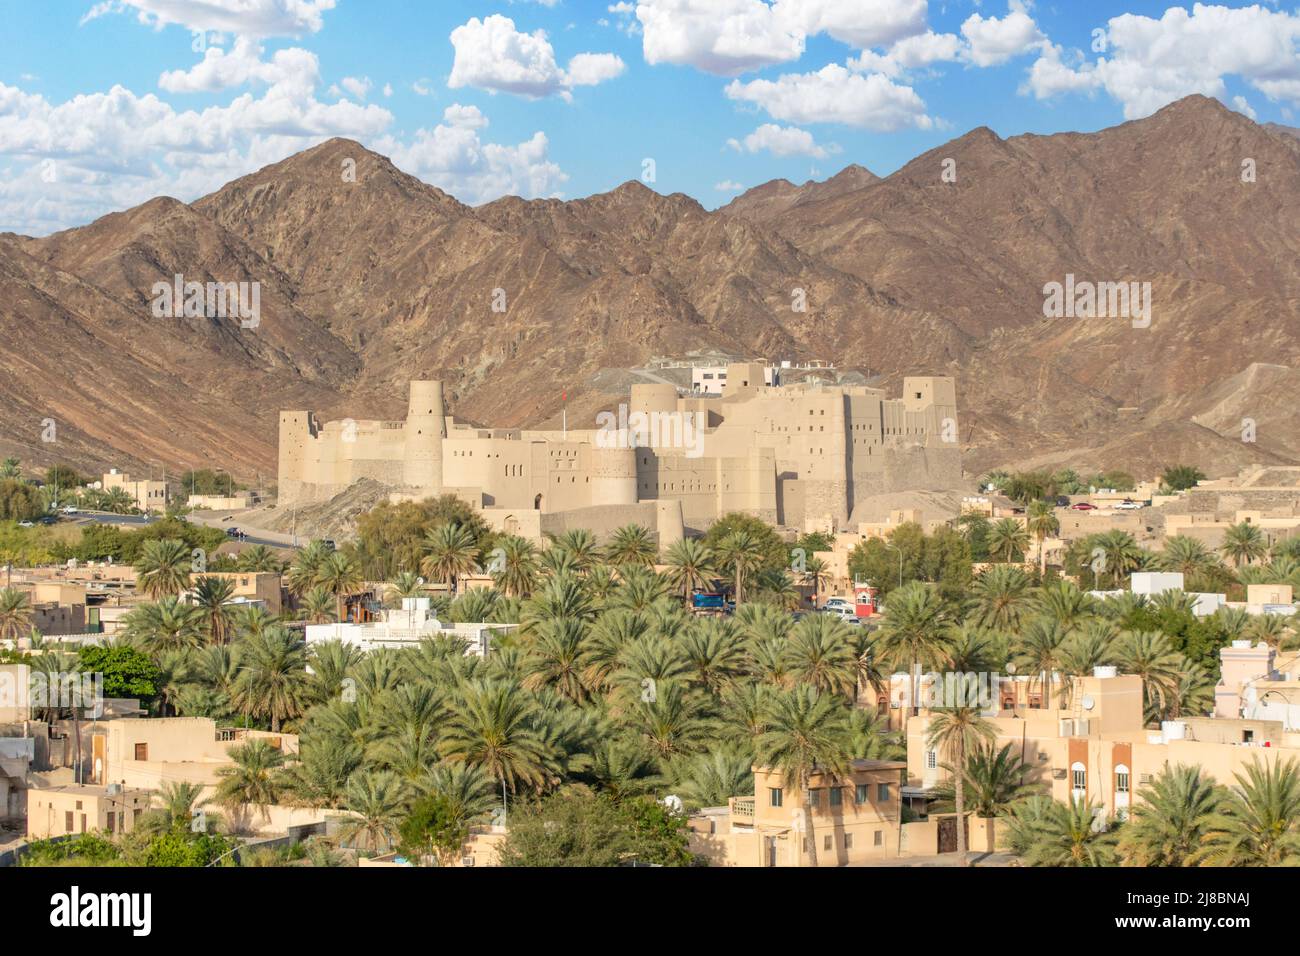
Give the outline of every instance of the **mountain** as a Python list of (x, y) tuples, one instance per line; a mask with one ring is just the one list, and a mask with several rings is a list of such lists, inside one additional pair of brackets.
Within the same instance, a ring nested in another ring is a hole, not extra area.
[[(278, 410), (311, 407), (326, 417), (401, 417), (408, 378), (441, 376), (456, 414), (473, 421), (516, 426), (558, 421), (563, 391), (571, 425), (622, 397), (601, 387), (601, 372), (702, 349), (777, 359), (830, 359), (895, 389), (906, 374), (952, 374), (958, 379), (967, 470), (1026, 465), (1129, 468), (1140, 474), (1180, 461), (1217, 475), (1250, 463), (1300, 462), (1300, 424), (1284, 407), (1300, 366), (1300, 141), (1195, 95), (1142, 119), (1094, 133), (1002, 138), (982, 127), (924, 154), (884, 179), (854, 165), (823, 182), (763, 184), (711, 213), (683, 194), (660, 195), (633, 181), (604, 194), (569, 201), (508, 198), (470, 208), (349, 140), (333, 139), (227, 185), (189, 205), (165, 197), (43, 239), (0, 235), (1, 402), (0, 450), (35, 466), (59, 459), (85, 468), (220, 465), (243, 477), (274, 470)], [(260, 283), (262, 316), (255, 330), (228, 319), (153, 317), (150, 289), (178, 274), (197, 281)], [(1044, 315), (1045, 286), (1078, 281), (1150, 283), (1151, 322)], [(39, 441), (44, 418), (60, 422), (58, 445)], [(1242, 442), (1242, 417), (1257, 421), (1257, 441)]]

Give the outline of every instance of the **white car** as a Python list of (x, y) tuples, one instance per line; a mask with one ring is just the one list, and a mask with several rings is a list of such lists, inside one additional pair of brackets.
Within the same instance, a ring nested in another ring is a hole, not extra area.
[(1127, 500), (1114, 505), (1115, 510), (1138, 510), (1144, 507), (1143, 503)]
[(71, 505), (67, 505), (62, 509), (64, 514), (70, 515), (79, 513), (77, 507)]
[(853, 605), (846, 599), (841, 597), (832, 597), (827, 600), (823, 606), (823, 611), (833, 611), (840, 608), (845, 608), (852, 609)]

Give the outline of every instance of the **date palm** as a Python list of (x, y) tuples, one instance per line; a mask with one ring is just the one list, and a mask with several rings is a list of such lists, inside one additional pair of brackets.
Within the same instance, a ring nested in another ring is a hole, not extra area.
[(518, 597), (527, 597), (536, 589), (540, 574), (540, 568), (535, 547), (529, 540), (511, 534), (498, 540), (489, 568), (497, 588), (507, 595)]
[(1097, 805), (1074, 798), (1068, 805), (1046, 797), (1032, 797), (1015, 805), (1008, 819), (1007, 842), (1015, 850), (1019, 852), (1027, 865), (1037, 867), (1091, 867), (1114, 866), (1119, 861), (1116, 849), (1117, 833), (1098, 824)]
[(336, 598), (327, 587), (317, 586), (306, 592), (301, 599), (301, 611), (303, 619), (309, 624), (318, 625), (332, 622), (336, 620)]
[(230, 613), (226, 606), (234, 594), (234, 581), (228, 578), (219, 578), (205, 575), (196, 579), (192, 596), (193, 603), (201, 610), (206, 621), (209, 639), (213, 644), (225, 644), (229, 640), (232, 622)]
[(967, 848), (965, 790), (968, 756), (981, 746), (991, 744), (997, 734), (994, 728), (974, 707), (950, 707), (936, 710), (933, 714), (926, 733), (927, 747), (944, 753), (953, 781), (954, 803), (957, 819), (957, 853), (962, 866), (968, 865)]
[(145, 541), (135, 567), (138, 588), (151, 599), (156, 600), (166, 596), (179, 594), (190, 586), (190, 575), (193, 558), (187, 545), (181, 541), (167, 539)]
[(936, 666), (948, 659), (948, 630), (953, 622), (952, 614), (935, 587), (922, 582), (912, 581), (892, 592), (887, 599), (885, 619), (877, 633), (881, 656), (888, 665), (895, 668), (907, 666), (911, 685), (912, 716), (919, 715), (918, 672), (924, 666)]
[(32, 608), (27, 594), (14, 588), (0, 589), (0, 638), (14, 640), (28, 632), (32, 615)]
[(683, 767), (680, 779), (674, 791), (689, 808), (725, 806), (731, 797), (749, 795), (754, 793), (753, 754), (747, 749), (725, 747), (696, 755)]
[(314, 540), (305, 547), (298, 551), (285, 574), (285, 580), (290, 592), (299, 596), (318, 584), (318, 573), (324, 560), (333, 552), (323, 541)]
[(814, 773), (836, 778), (846, 777), (849, 767), (846, 708), (841, 699), (820, 693), (810, 685), (800, 685), (789, 691), (775, 693), (770, 698), (766, 730), (755, 739), (756, 764), (780, 774), (787, 787), (800, 789), (803, 812), (803, 829), (811, 865), (817, 866), (817, 849), (811, 812), (810, 783)]
[(1119, 849), (1126, 865), (1142, 867), (1180, 867), (1193, 865), (1194, 855), (1200, 851), (1211, 831), (1211, 826), (1226, 794), (1200, 767), (1180, 764), (1173, 767), (1164, 766), (1150, 784), (1143, 786), (1120, 836)]
[(202, 609), (187, 603), (175, 596), (166, 596), (156, 603), (143, 604), (130, 611), (123, 619), (125, 625), (124, 636), (129, 642), (155, 654), (168, 650), (179, 650), (197, 648), (201, 645), (204, 628), (204, 617)]
[(1042, 692), (1042, 709), (1051, 709), (1052, 686), (1055, 680), (1055, 674), (1062, 666), (1065, 643), (1070, 633), (1061, 623), (1047, 616), (1039, 616), (1032, 620), (1013, 644), (1013, 659), (1021, 672), (1027, 672), (1032, 676), (1036, 675)]
[(1017, 553), (1023, 554), (1027, 550), (1030, 538), (1022, 521), (1007, 517), (993, 523), (989, 530), (988, 539), (988, 548), (991, 556), (1000, 557), (1004, 563), (1010, 563)]
[(743, 643), (733, 621), (719, 618), (705, 618), (692, 623), (678, 643), (689, 664), (694, 678), (711, 693), (718, 694), (741, 675), (744, 665)]
[(201, 784), (184, 781), (163, 781), (156, 796), (157, 805), (142, 815), (135, 825), (135, 831), (157, 835), (179, 829), (188, 830), (199, 806), (204, 788)]
[(235, 686), (234, 703), (241, 712), (269, 720), (273, 731), (278, 733), (283, 722), (297, 717), (304, 711), (308, 688), (306, 669), (307, 655), (305, 643), (285, 628), (276, 626), (250, 637), (240, 646), (238, 657), (239, 672)]
[(533, 690), (549, 685), (568, 700), (579, 705), (587, 700), (589, 692), (583, 677), (586, 654), (587, 626), (580, 620), (572, 618), (559, 618), (540, 623), (532, 629), (533, 638), (529, 646), (525, 662), (526, 675), (523, 686)]
[(227, 752), (232, 764), (217, 769), (218, 782), (212, 801), (233, 813), (242, 805), (250, 805), (262, 810), (263, 820), (269, 820), (269, 806), (278, 802), (282, 787), (280, 771), (286, 761), (282, 751), (263, 739), (253, 739), (246, 743), (233, 745)]
[(642, 691), (637, 701), (630, 706), (625, 717), (627, 726), (640, 734), (648, 747), (661, 759), (668, 759), (680, 754), (689, 754), (704, 751), (715, 736), (714, 722), (710, 718), (705, 694), (690, 689), (682, 681), (661, 679), (642, 685)]
[(1234, 567), (1239, 568), (1262, 558), (1268, 553), (1268, 547), (1263, 535), (1258, 526), (1243, 521), (1226, 529), (1219, 551), (1232, 562)]
[(1046, 565), (1045, 539), (1060, 533), (1060, 522), (1051, 503), (1043, 501), (1031, 501), (1026, 510), (1026, 530), (1036, 542), (1038, 551), (1040, 576), (1045, 574)]
[(237, 564), (239, 570), (250, 572), (280, 572), (282, 563), (268, 546), (258, 544), (246, 549), (238, 555)]
[(706, 585), (717, 572), (714, 565), (715, 557), (712, 551), (700, 539), (684, 538), (669, 547), (664, 560), (668, 567), (667, 575), (670, 582), (676, 587), (680, 588), (684, 604), (690, 604), (690, 596), (693, 591)]
[(592, 532), (584, 528), (575, 528), (556, 536), (551, 537), (551, 550), (557, 549), (570, 557), (580, 573), (585, 573), (598, 563), (601, 556), (600, 549)]
[(344, 800), (347, 781), (362, 765), (362, 748), (354, 740), (323, 734), (303, 737), (297, 760), (284, 769), (281, 779), (283, 801), (291, 805), (318, 808), (339, 808)]
[(534, 726), (537, 705), (514, 685), (498, 681), (473, 680), (464, 686), (445, 726), (442, 749), (449, 759), (481, 767), (499, 783), (513, 791), (523, 786), (540, 789), (547, 783), (549, 754), (546, 745)]
[(1031, 606), (1031, 588), (1029, 576), (1020, 567), (1006, 564), (995, 564), (986, 568), (971, 584), (971, 602), (970, 617), (973, 623), (983, 627), (1014, 633), (1019, 630)]
[(604, 550), (606, 560), (618, 567), (633, 565), (642, 566), (650, 566), (654, 564), (658, 551), (653, 534), (641, 525), (629, 524), (614, 531)]
[(1186, 664), (1185, 658), (1174, 650), (1165, 634), (1150, 631), (1124, 632), (1115, 649), (1115, 656), (1122, 672), (1142, 677), (1144, 692), (1144, 714), (1148, 721), (1157, 720), (1166, 709), (1169, 699)]
[(1219, 564), (1218, 557), (1200, 540), (1184, 535), (1174, 535), (1166, 538), (1163, 549), (1155, 555), (1155, 563), (1158, 570), (1182, 573), (1186, 581), (1190, 582), (1198, 575), (1207, 571)]
[(850, 627), (837, 617), (827, 614), (811, 614), (801, 619), (792, 629), (786, 648), (786, 673), (797, 682), (807, 684), (825, 694), (839, 694), (851, 701), (856, 697), (858, 670), (858, 655)]
[[(1026, 798), (1042, 792), (1042, 786), (1028, 783), (1025, 779), (1027, 771), (1014, 744), (1009, 743), (997, 749), (994, 743), (981, 743), (969, 753), (963, 778), (966, 804), (977, 816), (986, 818), (1006, 815), (1012, 806)], [(943, 812), (951, 805), (955, 807), (955, 776), (936, 787), (933, 795), (932, 812)]]
[(740, 606), (743, 600), (745, 583), (762, 565), (764, 558), (763, 548), (758, 539), (748, 531), (742, 529), (730, 533), (718, 543), (715, 550), (715, 558), (719, 568), (725, 568), (731, 573), (736, 605)]
[(1092, 538), (1092, 550), (1096, 557), (1103, 573), (1108, 575), (1113, 587), (1118, 587), (1123, 577), (1140, 566), (1143, 559), (1143, 552), (1132, 535), (1127, 532), (1116, 529), (1098, 534)]
[(357, 593), (361, 589), (363, 582), (359, 568), (349, 556), (340, 551), (334, 551), (325, 555), (320, 561), (316, 570), (313, 586), (325, 588), (335, 596), (336, 619), (344, 620), (344, 601), (347, 596)]
[(339, 836), (345, 843), (357, 845), (373, 853), (392, 844), (397, 836), (399, 826), (405, 814), (408, 788), (396, 775), (388, 771), (358, 771), (350, 777), (344, 790), (343, 807), (350, 815), (339, 824)]
[(421, 571), (428, 577), (445, 582), (449, 595), (455, 595), (457, 578), (473, 572), (478, 568), (478, 543), (471, 529), (459, 524), (449, 523), (440, 526), (429, 532), (424, 543), (426, 553), (421, 562)]
[(1204, 845), (1191, 856), (1198, 864), (1216, 866), (1265, 866), (1296, 865), (1300, 860), (1300, 775), (1294, 760), (1263, 762), (1256, 759), (1244, 772), (1235, 774), (1236, 783), (1209, 822), (1210, 833), (1204, 838)]

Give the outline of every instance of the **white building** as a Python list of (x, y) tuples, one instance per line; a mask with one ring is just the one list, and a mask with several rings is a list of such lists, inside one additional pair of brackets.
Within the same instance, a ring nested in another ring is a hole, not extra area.
[(367, 652), (382, 647), (399, 649), (418, 645), (421, 641), (444, 637), (458, 637), (468, 643), (466, 654), (485, 657), (490, 649), (493, 635), (509, 633), (519, 626), (511, 624), (470, 623), (443, 623), (432, 615), (430, 598), (402, 598), (402, 608), (383, 611), (382, 621), (363, 623), (335, 623), (306, 626), (306, 642), (310, 644), (331, 640), (338, 640)]

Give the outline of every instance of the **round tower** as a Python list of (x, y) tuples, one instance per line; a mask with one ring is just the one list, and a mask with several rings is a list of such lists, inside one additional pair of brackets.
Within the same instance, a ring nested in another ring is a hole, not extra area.
[(677, 388), (671, 384), (633, 384), (630, 391), (629, 413), (675, 412), (677, 408)]
[(404, 430), (405, 446), (403, 468), (403, 483), (408, 486), (425, 489), (435, 494), (442, 493), (442, 440), (446, 437), (443, 387), (440, 380), (417, 380), (410, 383), (408, 411)]
[(634, 505), (637, 500), (636, 450), (632, 448), (603, 448), (593, 447), (590, 451), (591, 473), (591, 502), (592, 506), (607, 505)]

